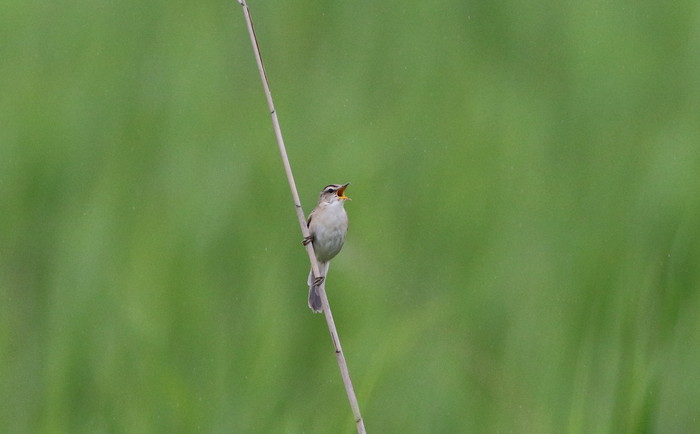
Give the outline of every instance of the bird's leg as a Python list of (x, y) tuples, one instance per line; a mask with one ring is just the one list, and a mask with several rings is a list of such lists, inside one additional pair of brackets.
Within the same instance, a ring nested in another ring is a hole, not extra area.
[(305, 239), (302, 240), (302, 244), (305, 246), (312, 242), (313, 240), (313, 236), (311, 235), (308, 236), (303, 238)]
[(315, 278), (313, 284), (315, 286), (320, 286), (323, 282), (325, 280), (325, 276), (319, 276)]

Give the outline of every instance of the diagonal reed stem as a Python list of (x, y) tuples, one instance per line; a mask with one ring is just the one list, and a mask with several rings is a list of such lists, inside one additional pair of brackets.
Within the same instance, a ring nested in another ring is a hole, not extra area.
[[(242, 7), (265, 93), (271, 115), (273, 127), (289, 184), (302, 234), (304, 238), (309, 237), (309, 232), (298, 194), (285, 146), (269, 86), (248, 6), (244, 0), (238, 0)], [(359, 406), (342, 349), (326, 294), (324, 285), (320, 285), (319, 291), (323, 306), (323, 310), (333, 343), (338, 364), (349, 401), (356, 423), (358, 434), (366, 433)], [(319, 276), (320, 274), (312, 243), (307, 243), (306, 248), (314, 276)]]

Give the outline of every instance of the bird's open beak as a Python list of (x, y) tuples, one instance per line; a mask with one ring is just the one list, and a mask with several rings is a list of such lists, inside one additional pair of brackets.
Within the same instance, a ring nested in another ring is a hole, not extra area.
[(344, 194), (345, 190), (350, 183), (347, 183), (345, 184), (337, 190), (337, 193), (336, 193), (339, 199), (344, 200), (352, 200)]

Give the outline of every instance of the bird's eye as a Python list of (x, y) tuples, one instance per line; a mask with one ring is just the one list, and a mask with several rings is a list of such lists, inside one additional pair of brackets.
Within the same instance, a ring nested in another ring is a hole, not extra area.
[(335, 189), (331, 188), (327, 190), (329, 193), (334, 193), (335, 191)]

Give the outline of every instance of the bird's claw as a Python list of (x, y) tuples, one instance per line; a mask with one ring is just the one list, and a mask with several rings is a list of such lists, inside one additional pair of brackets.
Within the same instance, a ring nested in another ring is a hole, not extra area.
[(313, 241), (313, 237), (310, 235), (306, 237), (302, 240), (302, 244), (305, 246), (312, 242)]
[(313, 285), (316, 286), (320, 286), (323, 282), (325, 280), (325, 276), (319, 276), (314, 279)]

